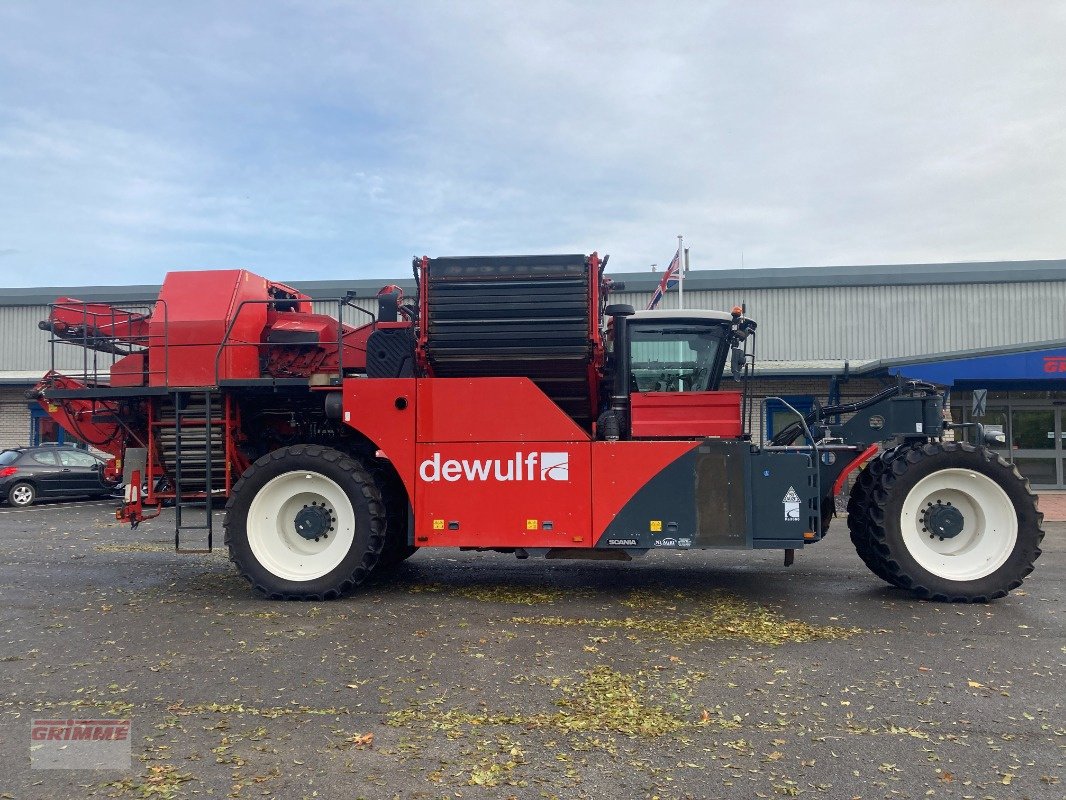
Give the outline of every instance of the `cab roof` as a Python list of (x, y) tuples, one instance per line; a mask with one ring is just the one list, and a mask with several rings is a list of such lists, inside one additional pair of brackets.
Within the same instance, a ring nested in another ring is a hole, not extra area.
[(721, 311), (693, 309), (668, 309), (666, 310), (649, 310), (637, 311), (627, 319), (631, 321), (653, 321), (672, 322), (697, 321), (732, 322), (733, 318), (730, 313)]

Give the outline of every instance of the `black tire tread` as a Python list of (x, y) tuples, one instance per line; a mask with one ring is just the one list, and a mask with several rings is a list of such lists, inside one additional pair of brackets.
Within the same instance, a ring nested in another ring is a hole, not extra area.
[(407, 493), (399, 477), (391, 467), (379, 462), (369, 462), (366, 467), (378, 486), (385, 508), (386, 529), (384, 543), (375, 570), (381, 572), (394, 568), (416, 552), (419, 548), (407, 543), (409, 504)]
[[(1021, 585), (1025, 577), (1033, 571), (1035, 561), (1041, 554), (1043, 514), (1037, 509), (1037, 496), (1015, 466), (990, 449), (959, 442), (926, 442), (903, 449), (888, 463), (874, 482), (865, 506), (866, 528), (873, 561), (889, 582), (908, 590), (921, 599), (962, 603), (985, 602), (1002, 597)], [(1019, 516), (1032, 512), (1036, 527), (1034, 541), (1027, 546), (1022, 540), (1024, 532), (1019, 518), (1019, 547), (1029, 547), (1014, 571), (1001, 586), (990, 592), (965, 591), (961, 586), (951, 589), (937, 588), (928, 575), (910, 574), (890, 545), (887, 527), (890, 520), (885, 508), (901, 479), (925, 461), (943, 453), (954, 454), (965, 459), (981, 459), (999, 472), (1002, 480), (1014, 482), (1016, 490), (1020, 490), (1032, 505), (1031, 509), (1014, 507)]]
[[(229, 557), (240, 575), (259, 593), (271, 600), (298, 600), (325, 601), (348, 595), (364, 582), (376, 565), (384, 544), (386, 527), (385, 508), (378, 485), (369, 472), (359, 460), (337, 450), (313, 444), (282, 447), (259, 458), (245, 471), (233, 487), (226, 505), (227, 516), (224, 525), (224, 541), (229, 550)], [(359, 564), (335, 586), (323, 591), (280, 591), (257, 582), (247, 568), (235, 554), (229, 517), (230, 511), (254, 477), (260, 472), (284, 460), (300, 456), (318, 458), (354, 475), (370, 512), (370, 530), (369, 543)]]
[(876, 576), (889, 583), (901, 588), (905, 588), (884, 562), (884, 553), (879, 551), (869, 529), (868, 512), (873, 487), (878, 483), (883, 472), (900, 451), (898, 447), (883, 452), (874, 457), (863, 469), (853, 484), (847, 507), (847, 519), (851, 541), (862, 561)]

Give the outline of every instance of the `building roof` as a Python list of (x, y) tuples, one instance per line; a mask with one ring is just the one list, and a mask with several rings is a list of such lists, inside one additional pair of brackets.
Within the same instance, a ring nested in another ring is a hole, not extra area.
[(44, 372), (33, 370), (0, 370), (0, 387), (5, 386), (31, 386), (37, 383), (41, 378)]
[(842, 375), (847, 371), (849, 375), (856, 376), (870, 371), (865, 368), (874, 362), (870, 360), (773, 360), (757, 359), (754, 366), (753, 377), (758, 378), (797, 377), (816, 377)]
[[(919, 377), (926, 372), (923, 368), (944, 364), (943, 374), (949, 374), (956, 365), (984, 367), (992, 365), (987, 359), (1004, 359), (1012, 356), (1027, 355), (1039, 358), (1063, 358), (1066, 353), (1066, 339), (1052, 340), (946, 352), (915, 356), (883, 359), (827, 360), (756, 360), (754, 377), (770, 377), (842, 375), (846, 369), (851, 376), (864, 377), (901, 374), (905, 377)], [(1044, 379), (1066, 380), (1066, 372), (1043, 374)], [(986, 377), (990, 380), (997, 380), (990, 372)]]
[[(895, 286), (1066, 281), (1066, 259), (1044, 260), (915, 264), (689, 270), (683, 283), (687, 290), (755, 289), (777, 289), (858, 286)], [(155, 300), (160, 286), (143, 284), (119, 286), (61, 286), (0, 289), (0, 306), (44, 305), (61, 296), (69, 296), (84, 300), (123, 302), (139, 302)], [(414, 288), (412, 277), (399, 278), (307, 281), (281, 280), (317, 299), (334, 299), (353, 289), (358, 296), (371, 297), (384, 285), (391, 282), (411, 293)], [(651, 292), (661, 279), (662, 272), (618, 273), (608, 271), (613, 281), (625, 283), (624, 291)]]

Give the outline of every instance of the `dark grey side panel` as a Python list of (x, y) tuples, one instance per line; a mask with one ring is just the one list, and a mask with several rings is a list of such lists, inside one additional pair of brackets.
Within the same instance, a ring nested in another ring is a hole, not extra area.
[(697, 516), (697, 542), (700, 547), (744, 548), (748, 546), (748, 536), (746, 486), (748, 447), (741, 443), (734, 445), (716, 443), (699, 447), (695, 459), (696, 481), (695, 497)]
[(748, 531), (745, 480), (749, 446), (743, 442), (707, 440), (704, 444), (682, 456), (659, 472), (629, 500), (597, 542), (596, 547), (640, 549), (746, 548), (751, 546)]
[(808, 454), (796, 452), (763, 452), (749, 457), (750, 475), (748, 482), (754, 546), (761, 547), (760, 541), (774, 541), (780, 543), (769, 546), (803, 547), (804, 532), (817, 530), (819, 503), (815, 485), (817, 470)]

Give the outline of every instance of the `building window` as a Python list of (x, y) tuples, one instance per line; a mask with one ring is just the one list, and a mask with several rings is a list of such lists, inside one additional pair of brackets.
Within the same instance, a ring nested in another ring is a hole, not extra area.
[[(785, 428), (798, 420), (796, 414), (777, 399), (769, 399), (766, 403), (766, 416), (765, 427), (767, 439), (771, 439)], [(815, 399), (810, 395), (782, 395), (782, 399), (802, 414), (806, 415), (813, 410)]]
[(67, 438), (66, 431), (60, 426), (37, 404), (29, 404), (30, 418), (30, 446), (37, 446), (49, 443), (64, 444)]

